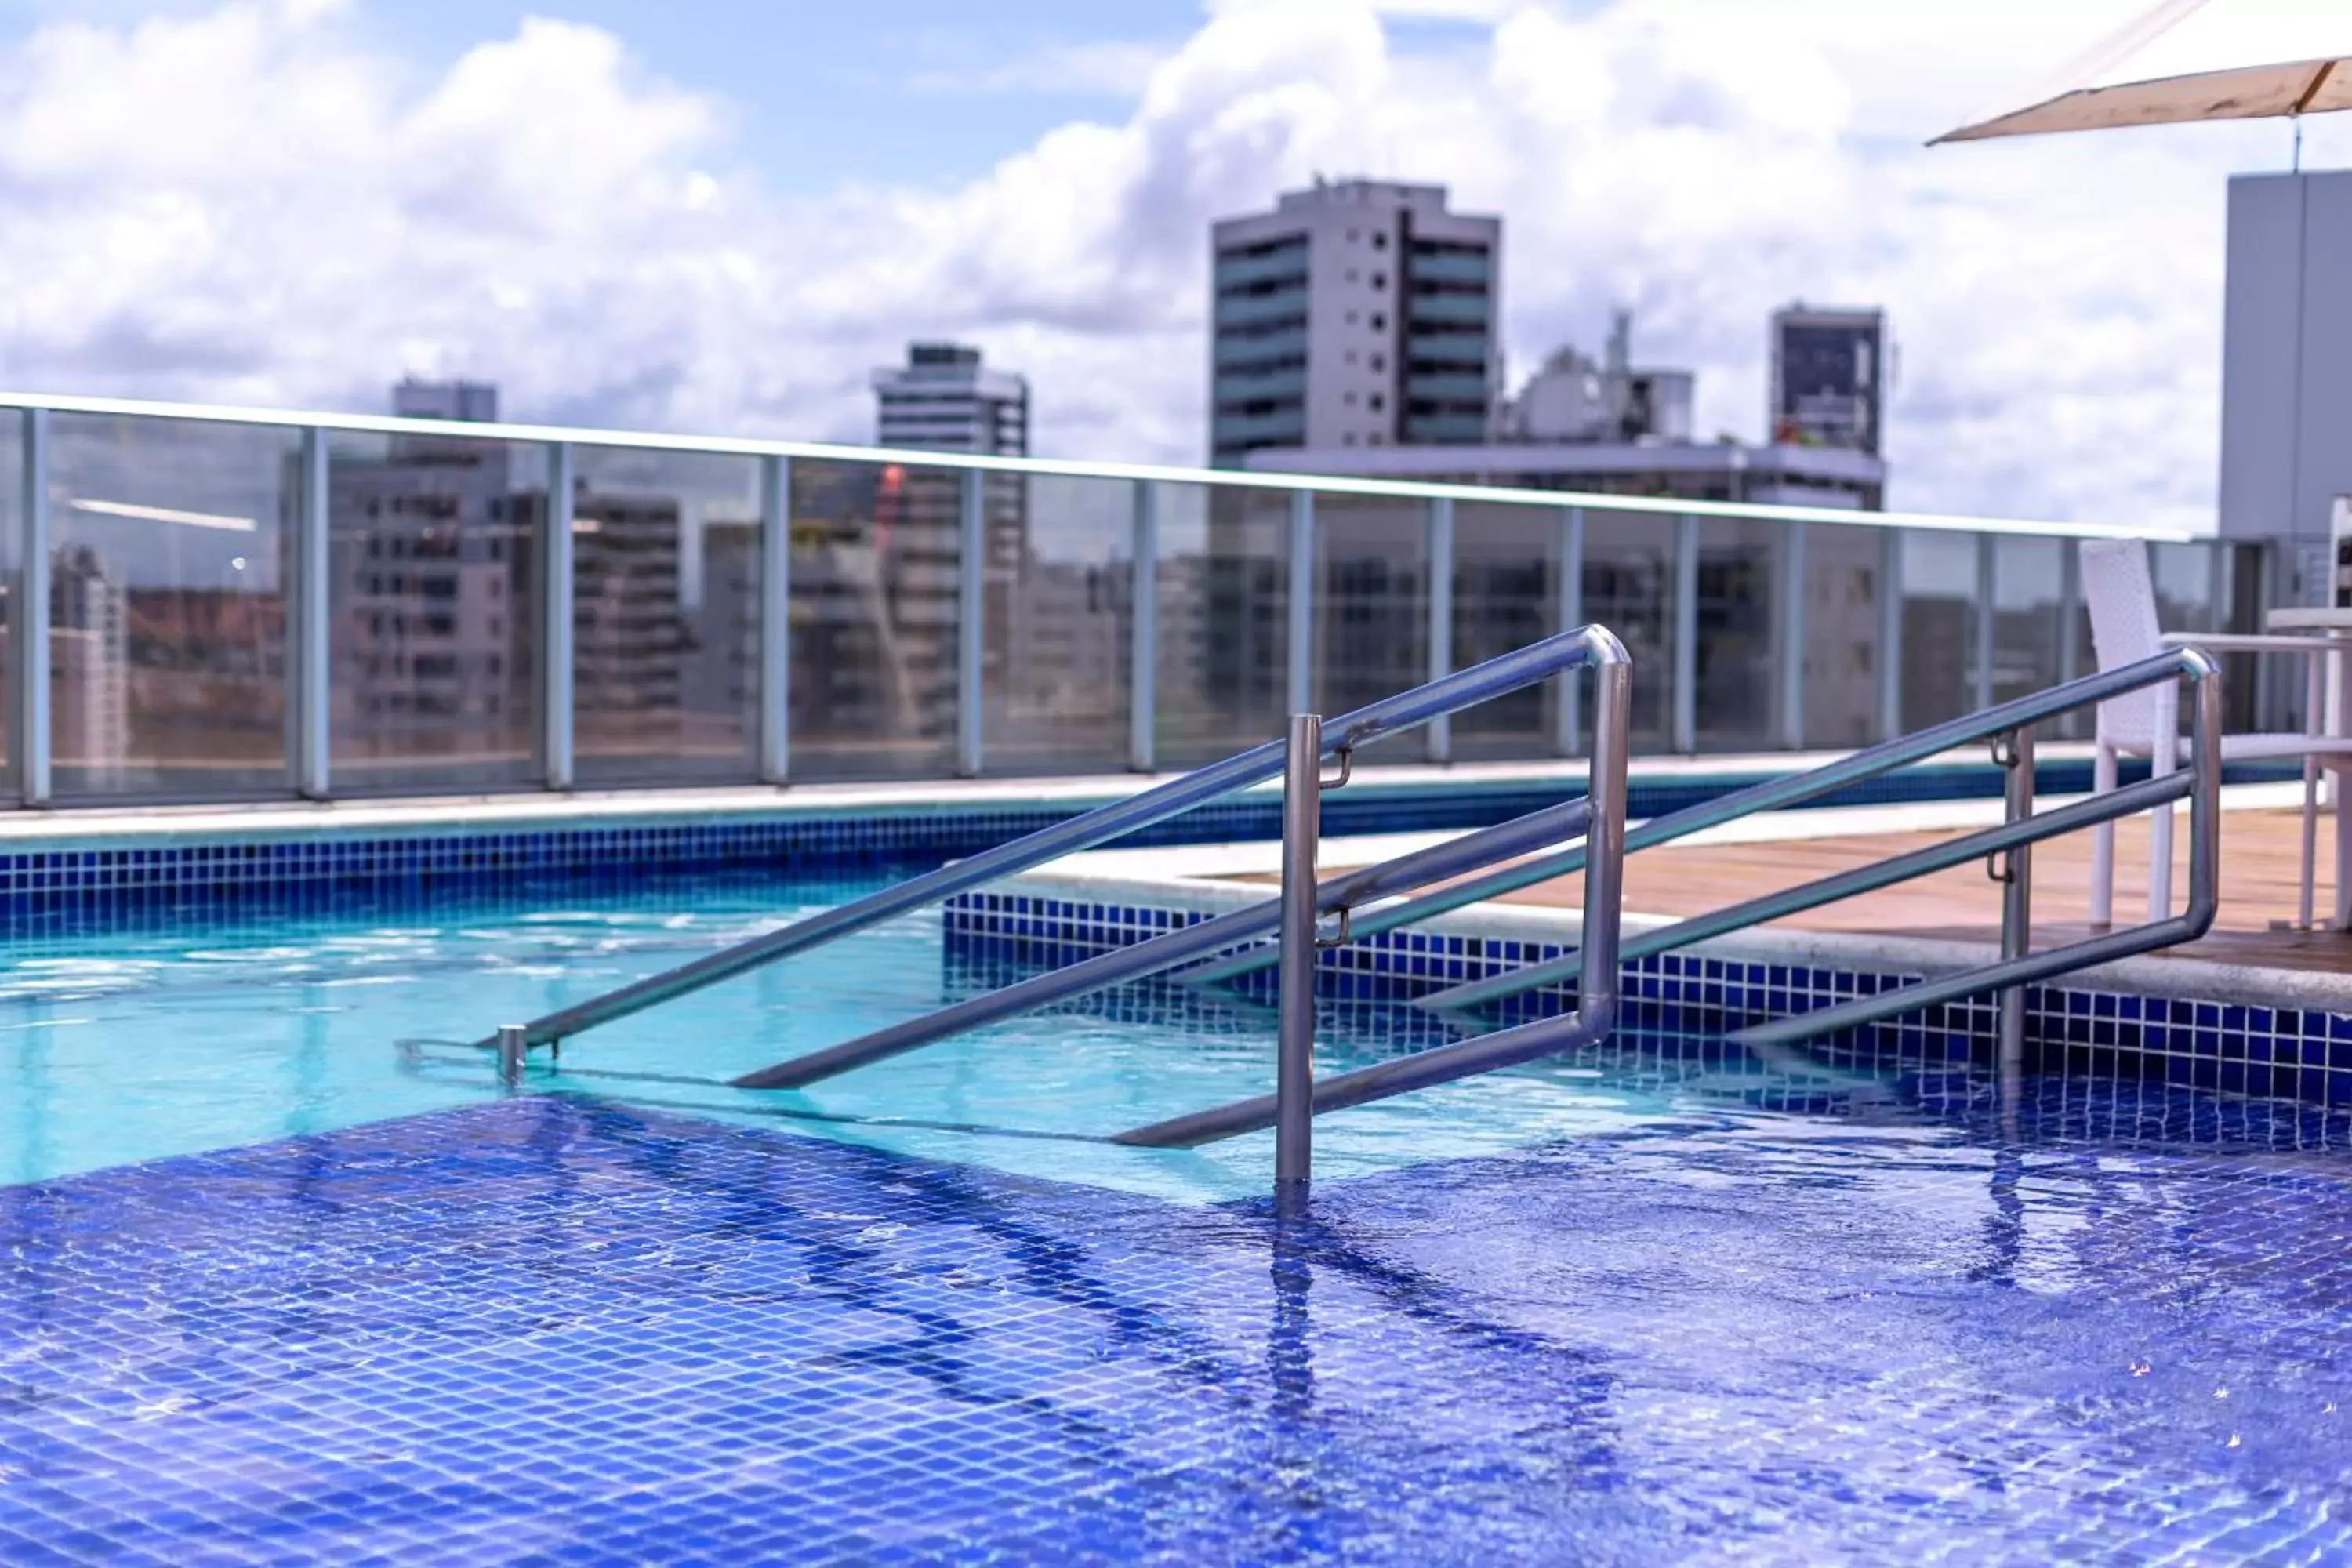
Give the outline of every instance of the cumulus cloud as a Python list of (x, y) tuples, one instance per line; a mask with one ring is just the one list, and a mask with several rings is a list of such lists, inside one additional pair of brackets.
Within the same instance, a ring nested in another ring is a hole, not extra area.
[(1918, 143), (2037, 75), (2105, 22), (2099, 10), (1988, 0), (1929, 28), (1909, 8), (1843, 0), (1615, 0), (1557, 8), (1521, 0), (1219, 0), (1181, 45), (1099, 49), (1138, 89), (1123, 120), (1067, 122), (959, 190), (856, 188), (788, 200), (733, 160), (728, 105), (636, 68), (623, 38), (563, 21), (531, 20), (424, 82), (366, 50), (321, 0), (228, 0), (217, 9), (125, 27), (56, 23), (0, 61), (0, 187), (11, 238), (0, 258), (0, 370), (17, 387), (371, 408), (403, 371), (491, 375), (520, 416), (856, 439), (870, 428), (865, 375), (914, 334), (965, 334), (1035, 383), (1042, 446), (1072, 456), (1197, 459), (1204, 439), (1206, 224), (1325, 172), (1446, 182), (1460, 206), (1506, 215), (1508, 351), (1522, 369), (1562, 339), (1594, 340), (1612, 302), (1638, 308), (1643, 357), (1696, 368), (1708, 426), (1760, 432), (1765, 313), (1792, 297), (1887, 305), (1904, 356), (1892, 433), (1898, 504), (1927, 509), (2199, 522), (2210, 517), (2218, 393), (2221, 192), (2232, 162), (2274, 165), (2284, 133), (2211, 128), (1924, 152)]

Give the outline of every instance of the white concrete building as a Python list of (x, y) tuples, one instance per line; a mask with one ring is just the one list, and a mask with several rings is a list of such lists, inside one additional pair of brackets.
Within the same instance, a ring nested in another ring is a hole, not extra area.
[(985, 368), (980, 349), (954, 343), (918, 342), (910, 344), (907, 364), (875, 371), (872, 381), (877, 402), (877, 445), (895, 447), (914, 447), (983, 454), (1024, 456), (1028, 454), (1029, 387), (1022, 375)]
[(1223, 220), (1213, 228), (1211, 459), (1217, 466), (1238, 466), (1252, 451), (1270, 447), (1352, 447), (1478, 442), (1489, 437), (1497, 395), (1501, 220), (1450, 213), (1444, 187), (1346, 179), (1281, 195), (1275, 211)]

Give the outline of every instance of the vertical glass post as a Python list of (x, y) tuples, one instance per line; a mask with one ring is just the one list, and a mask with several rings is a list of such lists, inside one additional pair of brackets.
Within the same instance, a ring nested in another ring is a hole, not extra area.
[[(2056, 679), (2062, 684), (2072, 681), (2080, 675), (2079, 631), (2082, 616), (2078, 542), (2071, 539), (2060, 542), (2061, 571), (2057, 615)], [(2071, 738), (2082, 733), (2080, 712), (2063, 715), (2057, 721), (2056, 734)]]
[(301, 434), (299, 525), (291, 553), (293, 568), (289, 588), (294, 667), (290, 710), (294, 752), (291, 770), (298, 793), (305, 798), (322, 801), (331, 797), (331, 627), (330, 442), (327, 429), (311, 426)]
[(1974, 592), (1975, 630), (1973, 658), (1972, 708), (1979, 711), (1992, 705), (1995, 666), (1995, 641), (1998, 632), (1996, 536), (1988, 533), (1978, 535)]
[(772, 454), (761, 459), (760, 593), (758, 608), (759, 773), (761, 782), (779, 786), (790, 782), (791, 628), (791, 574), (792, 528), (790, 458)]
[(25, 805), (47, 806), (51, 797), (50, 678), (50, 570), (47, 469), (49, 452), (49, 411), (37, 408), (21, 412), (20, 565), (12, 633), (17, 656), (14, 661), (16, 744)]
[(1805, 742), (1805, 658), (1807, 647), (1807, 545), (1810, 526), (1792, 522), (1782, 527), (1780, 571), (1778, 658), (1780, 661), (1779, 722), (1780, 745), (1790, 751), (1801, 751)]
[[(1425, 679), (1433, 681), (1450, 673), (1453, 667), (1455, 554), (1454, 502), (1449, 497), (1429, 500), (1426, 520), (1426, 555), (1428, 565)], [(1452, 716), (1439, 715), (1425, 727), (1425, 758), (1432, 763), (1444, 764), (1452, 762)]]
[(1882, 531), (1878, 610), (1878, 728), (1881, 740), (1893, 740), (1902, 735), (1903, 640), (1902, 530), (1889, 526)]
[[(1574, 630), (1583, 624), (1583, 574), (1585, 516), (1582, 507), (1568, 507), (1559, 520), (1557, 631)], [(1555, 755), (1572, 756), (1578, 752), (1581, 732), (1581, 682), (1580, 671), (1570, 671), (1553, 678), (1554, 708), (1552, 745)]]
[(574, 503), (573, 453), (570, 443), (558, 442), (548, 445), (547, 493), (541, 549), (541, 763), (544, 786), (555, 790), (569, 790), (574, 783)]
[(960, 489), (959, 575), (957, 644), (957, 738), (955, 773), (961, 777), (979, 777), (983, 766), (985, 714), (983, 607), (986, 563), (985, 471), (976, 468), (965, 469)]
[(1131, 771), (1147, 774), (1156, 768), (1157, 637), (1158, 603), (1157, 582), (1159, 489), (1151, 480), (1136, 480), (1134, 484), (1130, 571), (1130, 668), (1129, 765)]
[(1288, 519), (1287, 563), (1287, 611), (1286, 711), (1296, 714), (1311, 708), (1313, 689), (1316, 551), (1314, 492), (1301, 489), (1291, 493)]
[(1685, 514), (1676, 518), (1675, 538), (1672, 669), (1673, 688), (1673, 750), (1688, 756), (1696, 752), (1699, 524), (1696, 515)]

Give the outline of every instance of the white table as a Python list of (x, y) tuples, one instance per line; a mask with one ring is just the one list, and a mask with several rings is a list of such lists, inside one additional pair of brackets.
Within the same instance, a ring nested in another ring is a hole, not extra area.
[[(2328, 659), (2326, 697), (2324, 703), (2325, 732), (2335, 737), (2352, 733), (2352, 714), (2347, 714), (2347, 697), (2352, 697), (2352, 684), (2344, 679), (2345, 653), (2352, 648), (2352, 607), (2315, 607), (2290, 606), (2269, 611), (2265, 618), (2266, 630), (2275, 633), (2319, 634), (2336, 646), (2336, 656)], [(2347, 789), (2342, 775), (2331, 770), (2327, 775), (2336, 808), (2335, 930), (2352, 930), (2352, 789)]]

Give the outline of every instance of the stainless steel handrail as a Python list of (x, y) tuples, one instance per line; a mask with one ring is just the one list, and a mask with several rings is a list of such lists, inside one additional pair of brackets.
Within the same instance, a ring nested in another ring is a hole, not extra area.
[[(1792, 807), (1971, 743), (2029, 727), (2068, 711), (2184, 674), (2176, 649), (2137, 663), (2094, 674), (1847, 754), (1813, 769), (1729, 792), (1628, 827), (1624, 848), (1630, 854), (1754, 815)], [(1584, 869), (1587, 846), (1580, 845), (1551, 855), (1538, 857), (1357, 917), (1353, 932), (1359, 938), (1411, 926), (1440, 915)], [(1189, 972), (1181, 978), (1190, 984), (1209, 984), (1273, 966), (1279, 959), (1278, 950), (1266, 945)]]
[[(733, 1079), (733, 1087), (751, 1089), (799, 1088), (993, 1022), (1128, 981), (1145, 978), (1277, 929), (1284, 904), (1278, 897), (1058, 968)], [(1335, 877), (1315, 887), (1315, 912), (1319, 915), (1339, 912), (1587, 832), (1596, 811), (1588, 797), (1572, 800), (1398, 858)]]
[[(1591, 867), (1585, 881), (1578, 1005), (1574, 1013), (1493, 1032), (1313, 1081), (1308, 1097), (1312, 1116), (1575, 1049), (1604, 1038), (1614, 1027), (1620, 999), (1620, 934), (1630, 698), (1630, 667), (1622, 663), (1595, 669), (1597, 689), (1588, 801), (1595, 803), (1585, 835)], [(1113, 1141), (1138, 1146), (1190, 1147), (1277, 1125), (1301, 1087), (1294, 1080), (1276, 1092), (1127, 1131)]]
[[(550, 1014), (522, 1026), (527, 1047), (554, 1042), (815, 947), (952, 895), (1131, 833), (1276, 774), (1282, 771), (1287, 744), (1277, 739), (1112, 805), (1101, 807), (853, 901)], [(1621, 669), (1627, 658), (1622, 643), (1604, 627), (1589, 625), (1546, 638), (1332, 720), (1322, 728), (1323, 753), (1349, 752), (1370, 742), (1582, 666)], [(477, 1043), (495, 1049), (497, 1036)]]
[[(2190, 895), (2183, 913), (2037, 953), (2026, 953), (2027, 931), (2011, 929), (2030, 910), (2030, 889), (2006, 900), (2002, 962), (1740, 1030), (1730, 1037), (1744, 1043), (1787, 1043), (1969, 994), (2018, 987), (2033, 981), (2196, 939), (2209, 931), (2217, 908), (2221, 671), (2209, 654), (2185, 647), (1939, 726), (1946, 738), (1955, 727), (1974, 728), (1974, 739), (2019, 733), (2028, 718), (2042, 718), (2126, 691), (2186, 677), (2194, 686), (2189, 767), (2035, 815), (2016, 816), (2002, 825), (1640, 933), (1621, 944), (1624, 961), (1652, 956), (1939, 870), (2149, 809), (2168, 810), (2181, 798), (2191, 802)], [(1460, 1011), (1566, 980), (1582, 969), (1574, 954), (1424, 994), (1415, 1005), (1436, 1011)], [(1644, 826), (1680, 828), (1648, 838), (1660, 843), (1733, 817), (1698, 806)], [(1859, 753), (1841, 763), (1778, 784), (1782, 790), (1837, 771), (1840, 784), (1851, 782), (1853, 765), (1871, 753)], [(1795, 796), (1804, 798), (1832, 785), (1815, 784)], [(2014, 875), (2029, 874), (2022, 860), (2011, 863)], [(1738, 798), (1727, 796), (1707, 805), (1719, 808)]]

